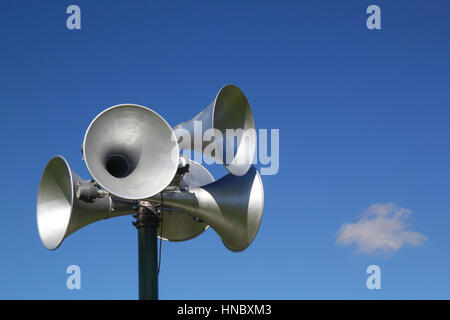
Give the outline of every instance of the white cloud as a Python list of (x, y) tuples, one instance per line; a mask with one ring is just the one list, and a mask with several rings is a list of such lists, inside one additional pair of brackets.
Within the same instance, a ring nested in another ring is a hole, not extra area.
[(413, 212), (406, 208), (401, 208), (393, 203), (386, 203), (384, 204), (374, 204), (364, 211), (361, 218), (355, 223), (347, 223), (343, 224), (338, 232), (337, 243), (341, 245), (349, 245), (355, 243), (357, 246), (357, 253), (364, 253), (366, 254), (379, 253), (391, 254), (406, 245), (418, 246), (428, 239), (422, 233), (409, 231), (407, 220)]

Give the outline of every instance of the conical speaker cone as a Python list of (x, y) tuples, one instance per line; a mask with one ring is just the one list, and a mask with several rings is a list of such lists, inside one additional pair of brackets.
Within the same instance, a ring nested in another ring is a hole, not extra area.
[[(158, 236), (164, 240), (169, 241), (183, 241), (191, 239), (198, 236), (208, 228), (208, 224), (204, 222), (198, 221), (198, 219), (189, 213), (182, 210), (174, 210), (170, 208), (165, 209), (167, 210), (163, 210), (162, 221), (159, 225), (158, 230)], [(187, 172), (177, 186), (182, 188), (199, 187), (214, 182), (213, 176), (201, 165), (191, 160), (188, 160), (189, 166), (189, 172)], [(162, 192), (162, 197), (164, 197), (164, 192)]]
[(161, 191), (170, 184), (177, 170), (178, 164), (179, 150), (176, 138), (171, 128), (161, 116), (152, 110), (138, 105), (125, 104), (112, 107), (102, 112), (93, 120), (86, 133), (83, 146), (84, 157), (88, 170), (93, 177), (101, 186), (112, 194), (122, 198), (136, 200), (147, 198)]

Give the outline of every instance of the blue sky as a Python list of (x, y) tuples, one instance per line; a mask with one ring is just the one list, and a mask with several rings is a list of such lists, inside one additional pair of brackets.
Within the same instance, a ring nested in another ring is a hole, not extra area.
[[(49, 252), (39, 241), (35, 217), (36, 194), (42, 170), (53, 155), (62, 154), (81, 177), (90, 177), (80, 155), (80, 145), (90, 121), (106, 107), (127, 102), (144, 105), (158, 111), (172, 126), (191, 118), (210, 103), (221, 86), (233, 82), (244, 91), (252, 107), (257, 127), (280, 129), (280, 173), (264, 177), (265, 209), (261, 228), (252, 246), (238, 255), (227, 250), (212, 229), (188, 242), (163, 244), (160, 284), (160, 299), (450, 299), (450, 126), (449, 1), (138, 1), (5, 1), (0, 4), (0, 94), (2, 167), (0, 242), (0, 299), (137, 299), (137, 234), (128, 216), (95, 223), (68, 237), (57, 251)], [(337, 246), (338, 231), (344, 223), (356, 223), (371, 204), (391, 202), (411, 211), (408, 229), (428, 237), (420, 246), (405, 246), (390, 254), (356, 254), (356, 245)], [(373, 3), (381, 7), (382, 30), (369, 31), (366, 27), (366, 8)], [(67, 290), (65, 269), (73, 263), (82, 267), (81, 290)], [(71, 3), (81, 6), (82, 30), (66, 29), (66, 9)], [(373, 264), (381, 266), (381, 290), (366, 289), (366, 268)], [(208, 167), (217, 179), (226, 173), (223, 167)]]

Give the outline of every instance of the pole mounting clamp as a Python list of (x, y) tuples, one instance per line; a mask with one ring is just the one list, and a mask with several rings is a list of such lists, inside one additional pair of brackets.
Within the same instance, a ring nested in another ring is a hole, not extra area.
[(139, 205), (137, 214), (133, 216), (137, 220), (132, 224), (137, 228), (148, 226), (151, 226), (158, 227), (159, 224), (161, 219), (157, 212), (156, 208), (152, 207), (154, 206), (147, 202), (141, 202)]

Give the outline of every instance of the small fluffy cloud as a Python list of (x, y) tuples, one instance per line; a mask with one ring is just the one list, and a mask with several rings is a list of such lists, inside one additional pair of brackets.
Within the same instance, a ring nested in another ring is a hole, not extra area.
[(399, 207), (393, 203), (386, 203), (384, 204), (374, 204), (364, 211), (361, 218), (355, 223), (347, 223), (343, 224), (338, 232), (337, 243), (341, 245), (349, 245), (355, 243), (357, 246), (357, 253), (364, 253), (366, 254), (379, 253), (391, 254), (406, 245), (418, 246), (428, 239), (421, 233), (407, 230), (409, 226), (407, 220), (413, 212), (408, 209)]

